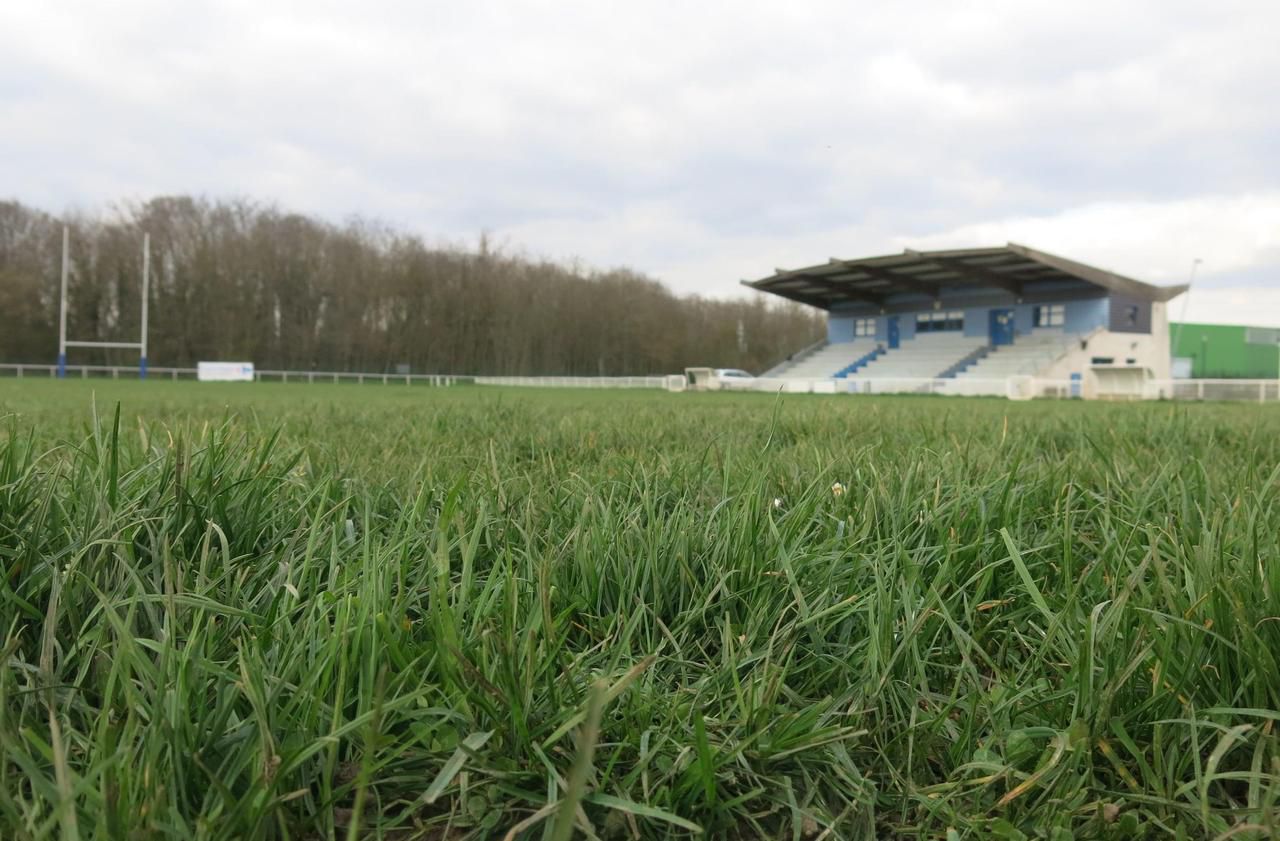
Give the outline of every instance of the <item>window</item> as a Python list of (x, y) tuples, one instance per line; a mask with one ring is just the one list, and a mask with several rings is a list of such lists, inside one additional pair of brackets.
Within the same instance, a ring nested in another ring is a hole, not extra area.
[(1126, 308), (1126, 319), (1128, 326), (1136, 326), (1138, 322), (1139, 308), (1137, 305), (1131, 305)]
[(1052, 304), (1050, 305), (1037, 305), (1033, 311), (1033, 327), (1056, 327), (1063, 326), (1065, 322), (1065, 304)]
[(964, 311), (935, 311), (931, 313), (919, 313), (916, 318), (916, 332), (931, 332), (964, 330)]
[(854, 320), (854, 333), (855, 337), (874, 337), (876, 334), (876, 320), (873, 318), (859, 318)]
[(1096, 356), (1091, 359), (1091, 365), (1109, 365), (1114, 364), (1114, 357), (1102, 357)]

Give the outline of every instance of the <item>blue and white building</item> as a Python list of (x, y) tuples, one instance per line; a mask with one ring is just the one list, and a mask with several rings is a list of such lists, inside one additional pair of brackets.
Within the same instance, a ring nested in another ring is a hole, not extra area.
[(808, 268), (781, 270), (766, 279), (743, 282), (753, 288), (828, 311), (827, 341), (789, 360), (765, 375), (785, 379), (944, 380), (941, 390), (956, 393), (1000, 393), (1009, 377), (1033, 377), (1071, 383), (1074, 394), (1101, 397), (1114, 381), (1161, 381), (1170, 379), (1169, 334), (1165, 303), (1187, 290), (1185, 286), (1160, 287), (1013, 243), (1002, 247), (923, 252), (908, 250), (900, 254), (849, 260), (834, 259)]

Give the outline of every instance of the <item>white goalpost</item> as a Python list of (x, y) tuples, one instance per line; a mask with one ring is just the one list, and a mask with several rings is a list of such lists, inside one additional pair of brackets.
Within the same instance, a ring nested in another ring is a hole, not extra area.
[(144, 233), (143, 251), (141, 311), (139, 342), (129, 342), (68, 340), (67, 335), (67, 301), (69, 270), (69, 227), (63, 227), (59, 331), (59, 347), (57, 361), (57, 378), (66, 378), (67, 348), (136, 348), (140, 351), (139, 364), (139, 379), (145, 379), (147, 374), (147, 346), (149, 303), (149, 233)]

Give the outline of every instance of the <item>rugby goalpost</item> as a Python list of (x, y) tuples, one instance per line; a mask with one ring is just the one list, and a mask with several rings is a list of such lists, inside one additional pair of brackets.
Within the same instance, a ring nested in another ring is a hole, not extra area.
[(67, 348), (135, 348), (139, 350), (139, 379), (145, 379), (147, 374), (147, 349), (149, 294), (149, 233), (144, 232), (143, 245), (141, 312), (139, 342), (130, 342), (67, 340), (67, 329), (69, 262), (69, 227), (63, 226), (59, 331), (59, 346), (57, 360), (57, 378), (66, 378)]

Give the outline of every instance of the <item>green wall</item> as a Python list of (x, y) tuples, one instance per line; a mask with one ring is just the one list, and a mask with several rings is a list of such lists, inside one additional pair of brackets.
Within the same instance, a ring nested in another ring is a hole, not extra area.
[(1197, 378), (1280, 378), (1280, 348), (1274, 345), (1249, 344), (1245, 342), (1245, 327), (1228, 325), (1182, 324), (1170, 323), (1172, 357), (1190, 357), (1193, 361), (1192, 377)]

